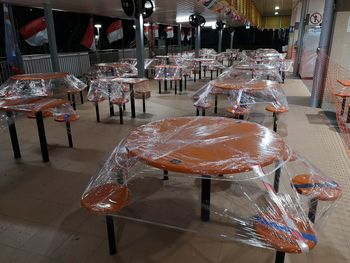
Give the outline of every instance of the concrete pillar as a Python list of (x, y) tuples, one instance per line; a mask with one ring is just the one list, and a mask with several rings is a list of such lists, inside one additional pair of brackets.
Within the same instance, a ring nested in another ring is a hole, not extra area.
[(314, 74), (313, 85), (311, 97), (311, 106), (317, 108), (322, 106), (322, 101), (324, 92), (325, 84), (325, 80), (327, 72), (327, 63), (329, 55), (329, 46), (332, 33), (333, 19), (334, 11), (335, 9), (334, 0), (326, 0), (325, 3), (320, 39)]
[(179, 52), (182, 53), (182, 49), (181, 38), (181, 33), (182, 27), (180, 23), (177, 28), (178, 28), (178, 40)]
[(200, 47), (201, 49), (200, 45), (201, 39), (200, 30), (201, 32), (200, 26), (197, 26), (195, 31), (196, 35), (195, 40), (195, 57), (198, 58), (199, 58), (200, 54)]
[(144, 37), (143, 22), (143, 18), (142, 14), (143, 13), (139, 14), (135, 20), (136, 32), (135, 31), (136, 37), (136, 48), (138, 76), (139, 78), (143, 78), (145, 77), (144, 66), (144, 61), (145, 57), (144, 50)]
[(231, 32), (230, 35), (230, 49), (233, 49), (234, 36), (235, 32)]
[(302, 5), (301, 15), (300, 19), (297, 44), (296, 48), (296, 59), (294, 67), (294, 75), (297, 76), (299, 71), (299, 67), (301, 62), (302, 48), (303, 44), (303, 40), (305, 25), (305, 20), (309, 2), (309, 0), (303, 0)]
[(49, 44), (50, 52), (52, 67), (53, 72), (60, 72), (60, 69), (58, 56), (56, 38), (54, 24), (53, 14), (52, 13), (52, 9), (50, 5), (46, 3), (44, 3), (44, 10), (47, 27), (47, 29)]
[(218, 31), (219, 36), (218, 45), (218, 51), (219, 53), (222, 52), (222, 42), (223, 30), (221, 29), (219, 30)]

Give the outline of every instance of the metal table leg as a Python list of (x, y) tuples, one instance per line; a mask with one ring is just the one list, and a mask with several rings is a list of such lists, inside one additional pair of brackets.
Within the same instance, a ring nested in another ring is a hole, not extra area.
[(101, 122), (100, 121), (99, 106), (97, 101), (95, 104), (96, 116), (96, 118), (97, 122)]
[(146, 97), (145, 99), (145, 94), (143, 91), (142, 96), (143, 109), (143, 113), (146, 113), (146, 105), (145, 101)]
[(135, 108), (135, 104), (134, 89), (133, 84), (130, 84), (130, 98), (132, 118), (135, 118), (136, 117)]
[(201, 217), (202, 221), (209, 221), (210, 217), (210, 196), (211, 180), (210, 176), (204, 175), (202, 177), (202, 183), (201, 202)]
[(70, 121), (66, 121), (66, 127), (68, 139), (70, 149), (71, 148), (73, 148), (72, 136), (71, 132), (71, 128)]
[(80, 96), (81, 104), (84, 104), (83, 93), (82, 89), (80, 92)]
[(15, 123), (12, 112), (6, 112), (7, 117), (7, 121), (9, 128), (10, 136), (12, 144), (13, 151), (15, 159), (21, 158), (21, 156), (18, 139), (16, 129)]
[(117, 251), (116, 246), (116, 240), (115, 235), (114, 224), (113, 217), (109, 215), (107, 215), (106, 218), (106, 222), (108, 238), (109, 250), (110, 255), (112, 255), (116, 254)]
[(36, 112), (36, 118), (38, 131), (40, 143), (42, 155), (43, 162), (49, 162), (48, 148), (46, 138), (44, 125), (42, 112), (40, 111), (38, 112)]
[(71, 94), (72, 98), (72, 105), (74, 110), (76, 110), (76, 105), (75, 98), (75, 94), (73, 93)]

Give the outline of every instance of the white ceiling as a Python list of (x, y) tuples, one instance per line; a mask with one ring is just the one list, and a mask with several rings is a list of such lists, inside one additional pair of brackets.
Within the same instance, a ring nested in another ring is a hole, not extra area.
[[(293, 3), (294, 0), (254, 0), (255, 3), (257, 7), (263, 16), (269, 16), (274, 15), (274, 11), (278, 11), (280, 15), (291, 15)], [(281, 10), (275, 10), (274, 7), (279, 5), (280, 9)]]
[[(15, 5), (33, 7), (43, 7), (42, 3), (45, 2), (51, 4), (52, 8), (58, 10), (75, 12), (89, 14), (130, 19), (130, 18), (126, 16), (122, 10), (120, 0), (45, 0), (0, 0), (0, 2), (6, 2)], [(187, 17), (196, 12), (200, 13), (205, 17), (207, 21), (215, 21), (223, 19), (219, 15), (207, 9), (196, 0), (154, 0), (156, 8), (154, 13), (149, 20), (155, 22), (166, 24), (176, 24), (176, 16)]]

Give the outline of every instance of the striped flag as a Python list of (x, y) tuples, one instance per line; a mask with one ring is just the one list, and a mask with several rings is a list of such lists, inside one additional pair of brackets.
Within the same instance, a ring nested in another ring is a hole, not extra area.
[(95, 38), (93, 22), (93, 20), (94, 19), (90, 18), (87, 28), (82, 40), (81, 40), (80, 44), (85, 47), (93, 51), (96, 51)]
[(172, 26), (167, 26), (164, 30), (167, 34), (167, 38), (173, 38), (174, 37), (174, 33), (173, 28)]
[(29, 45), (34, 46), (40, 46), (48, 42), (47, 27), (44, 15), (32, 21), (25, 25), (20, 28), (20, 32), (22, 36)]
[(159, 28), (158, 24), (153, 24), (152, 28), (154, 32), (154, 36), (155, 38), (159, 38)]
[(107, 29), (106, 28), (107, 36), (108, 40), (110, 44), (115, 41), (117, 41), (121, 39), (123, 39), (123, 28), (122, 21), (120, 20), (118, 20), (109, 25)]

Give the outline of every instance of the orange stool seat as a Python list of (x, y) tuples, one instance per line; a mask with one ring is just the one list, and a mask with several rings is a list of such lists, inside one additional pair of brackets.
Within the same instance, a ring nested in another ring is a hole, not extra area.
[(317, 175), (305, 174), (301, 174), (293, 177), (292, 182), (298, 193), (302, 195), (309, 196), (318, 200), (325, 201), (333, 201), (341, 197), (342, 192), (340, 186), (335, 182)]
[(212, 103), (208, 102), (206, 103), (205, 103), (198, 105), (193, 105), (198, 109), (208, 109), (212, 107), (213, 106)]
[(283, 107), (278, 107), (278, 108), (271, 104), (267, 106), (266, 106), (265, 110), (266, 110), (273, 113), (283, 113), (288, 111), (288, 109), (282, 106)]
[(235, 115), (246, 115), (250, 113), (249, 109), (248, 108), (240, 107), (235, 108), (233, 107), (229, 107), (231, 108), (227, 108), (226, 111)]
[(53, 119), (57, 122), (67, 122), (65, 121), (69, 120), (69, 122), (73, 122), (78, 120), (80, 117), (79, 115), (75, 114), (69, 114), (69, 119), (65, 117), (67, 116), (65, 115), (60, 115), (54, 118), (56, 119)]
[(130, 192), (127, 186), (114, 183), (106, 183), (106, 184), (98, 186), (92, 189), (82, 198), (81, 202), (81, 206), (93, 212), (106, 213), (112, 213), (120, 210), (124, 207), (129, 204), (130, 198)]
[(130, 101), (127, 99), (122, 98), (119, 98), (111, 100), (111, 103), (113, 104), (120, 105), (118, 106), (124, 105)]
[[(44, 111), (42, 112), (43, 118), (50, 117), (52, 116), (52, 113), (49, 111)], [(36, 118), (36, 114), (34, 113), (29, 113), (28, 115), (27, 113), (27, 118)]]
[(333, 94), (335, 95), (333, 96), (342, 97), (340, 98), (345, 98), (350, 97), (350, 93), (344, 92), (338, 92)]
[[(264, 213), (260, 215), (255, 217), (254, 225), (257, 235), (266, 242), (272, 247), (278, 251), (289, 253), (302, 253), (302, 251), (298, 244), (298, 237), (292, 234), (291, 229), (287, 226), (282, 217), (276, 213), (272, 212), (273, 213)], [(317, 241), (314, 230), (312, 228), (308, 223), (300, 221), (296, 218), (293, 218), (294, 223), (297, 227), (303, 238), (303, 240), (308, 246), (309, 250), (313, 249), (316, 245)]]

